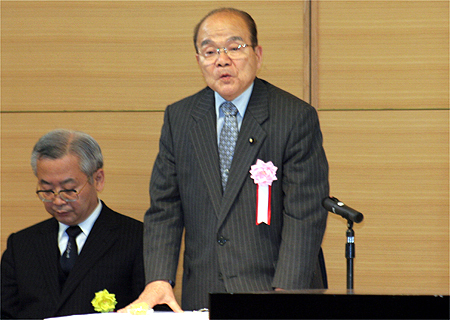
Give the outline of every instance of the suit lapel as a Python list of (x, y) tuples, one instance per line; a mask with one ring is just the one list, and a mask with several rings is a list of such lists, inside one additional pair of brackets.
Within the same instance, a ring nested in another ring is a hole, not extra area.
[(243, 121), (236, 145), (235, 154), (240, 156), (233, 157), (226, 189), (221, 203), (219, 221), (218, 227), (222, 223), (229, 211), (245, 181), (249, 175), (250, 166), (254, 164), (258, 153), (266, 137), (267, 133), (263, 130), (261, 126), (269, 117), (268, 106), (268, 94), (260, 80), (256, 79), (252, 95), (249, 102)]
[(193, 109), (191, 114), (196, 124), (191, 128), (190, 133), (191, 139), (198, 162), (201, 166), (200, 170), (204, 178), (207, 189), (219, 221), (219, 227), (228, 213), (242, 186), (249, 174), (250, 166), (256, 161), (256, 157), (267, 135), (260, 125), (269, 118), (268, 103), (268, 94), (261, 80), (256, 79), (252, 95), (249, 102), (243, 121), (236, 145), (235, 154), (239, 154), (239, 157), (234, 157), (231, 166), (226, 191), (222, 196), (222, 193), (217, 141), (217, 134), (214, 93), (211, 89), (206, 89), (204, 94), (200, 96)]
[(221, 181), (218, 157), (217, 135), (216, 118), (214, 104), (215, 102), (213, 90), (206, 89), (204, 93), (194, 107), (191, 114), (196, 124), (190, 129), (190, 135), (194, 148), (194, 152), (201, 167), (199, 169), (203, 176), (207, 190), (214, 208), (214, 212), (219, 215), (222, 192)]
[(98, 260), (102, 259), (103, 255), (114, 245), (119, 235), (113, 230), (118, 227), (118, 226), (109, 208), (103, 203), (103, 208), (88, 237), (78, 258), (74, 267), (70, 273), (62, 289), (59, 306), (61, 306), (70, 295), (76, 288), (86, 275), (92, 268)]
[(58, 247), (58, 232), (59, 226), (56, 219), (50, 219), (49, 222), (44, 225), (41, 231), (43, 236), (35, 240), (37, 248), (35, 252), (40, 252), (39, 259), (43, 271), (42, 275), (47, 283), (47, 286), (50, 291), (49, 293), (54, 300), (54, 304), (58, 303), (58, 298), (60, 294), (60, 285), (58, 277), (59, 250)]

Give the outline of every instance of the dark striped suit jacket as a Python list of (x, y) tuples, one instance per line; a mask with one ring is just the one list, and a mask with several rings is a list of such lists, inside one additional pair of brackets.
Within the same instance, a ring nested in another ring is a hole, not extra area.
[[(322, 288), (323, 284), (318, 258), (327, 218), (327, 212), (320, 203), (329, 194), (328, 179), (328, 165), (322, 145), (322, 138), (316, 110), (307, 103), (261, 79), (257, 79), (242, 123), (228, 180), (226, 191), (222, 194), (217, 141), (216, 118), (214, 104), (214, 92), (208, 88), (167, 107), (160, 142), (160, 150), (154, 165), (150, 186), (151, 205), (144, 218), (144, 255), (147, 282), (159, 279), (175, 279), (182, 232), (185, 227), (185, 241), (182, 306), (186, 310), (208, 307), (208, 292), (249, 292), (271, 290), (276, 287), (287, 289)], [(272, 186), (271, 209), (271, 225), (256, 225), (256, 186), (250, 176), (249, 169), (259, 159), (272, 162), (278, 167), (277, 179)]]
[(86, 241), (73, 269), (63, 284), (60, 283), (62, 273), (59, 263), (59, 251), (57, 242), (58, 226), (56, 219), (52, 218), (13, 234), (8, 239), (7, 248), (2, 257), (1, 266), (1, 310), (2, 318), (35, 319), (75, 314), (95, 313), (91, 301), (94, 297), (96, 292), (105, 289), (116, 295), (117, 304), (116, 310), (125, 306), (135, 300), (144, 288), (144, 272), (142, 250), (143, 226), (141, 222), (113, 211), (103, 203), (103, 208)]

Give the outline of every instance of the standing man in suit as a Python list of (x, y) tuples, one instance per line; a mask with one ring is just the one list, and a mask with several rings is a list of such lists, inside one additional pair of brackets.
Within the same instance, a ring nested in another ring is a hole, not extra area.
[[(150, 186), (151, 205), (144, 218), (144, 255), (147, 285), (137, 302), (146, 301), (150, 306), (165, 302), (176, 312), (183, 311), (175, 300), (173, 290), (183, 229), (185, 230), (185, 242), (182, 303), (184, 311), (208, 307), (208, 292), (244, 292), (289, 289), (322, 288), (326, 286), (323, 267), (320, 263), (321, 245), (326, 225), (327, 212), (321, 205), (323, 199), (328, 196), (328, 165), (322, 145), (322, 138), (317, 113), (309, 104), (255, 76), (262, 63), (262, 48), (258, 44), (256, 26), (251, 16), (244, 12), (231, 8), (222, 8), (211, 12), (199, 22), (194, 31), (194, 41), (197, 62), (208, 86), (199, 92), (167, 107), (160, 140), (160, 150), (154, 165)], [(259, 159), (278, 168), (269, 194), (271, 217), (263, 223), (256, 223), (258, 187), (249, 172)], [(221, 133), (230, 124), (228, 117), (237, 124), (238, 133), (231, 165), (222, 160)], [(236, 115), (226, 115), (221, 106), (225, 102), (232, 102), (238, 111)]]
[[(105, 175), (103, 168), (103, 158), (100, 147), (92, 137), (85, 133), (65, 130), (54, 130), (43, 136), (34, 147), (31, 158), (31, 166), (37, 178), (37, 195), (52, 218), (10, 235), (1, 263), (1, 318), (38, 319), (50, 317), (77, 314), (86, 314), (95, 312), (91, 302), (97, 292), (105, 289), (114, 294), (117, 301), (117, 308), (122, 308), (137, 298), (144, 287), (144, 268), (142, 251), (143, 231), (143, 223), (113, 211), (100, 201), (97, 194), (104, 189)], [(75, 229), (74, 239), (69, 239), (69, 230)]]

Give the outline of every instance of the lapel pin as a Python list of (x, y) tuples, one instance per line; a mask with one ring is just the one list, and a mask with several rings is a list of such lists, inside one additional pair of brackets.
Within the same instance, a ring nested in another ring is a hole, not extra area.
[(252, 137), (250, 137), (248, 141), (249, 141), (250, 144), (253, 144), (257, 141)]

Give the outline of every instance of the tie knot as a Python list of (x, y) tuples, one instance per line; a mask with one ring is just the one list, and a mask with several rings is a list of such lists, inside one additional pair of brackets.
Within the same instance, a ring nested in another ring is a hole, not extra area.
[(236, 115), (238, 111), (236, 107), (233, 103), (227, 101), (223, 103), (222, 102), (221, 106), (220, 106), (226, 117), (227, 116), (236, 116)]
[(72, 226), (67, 229), (66, 232), (67, 233), (69, 237), (73, 237), (76, 238), (82, 231), (78, 225), (76, 226)]

